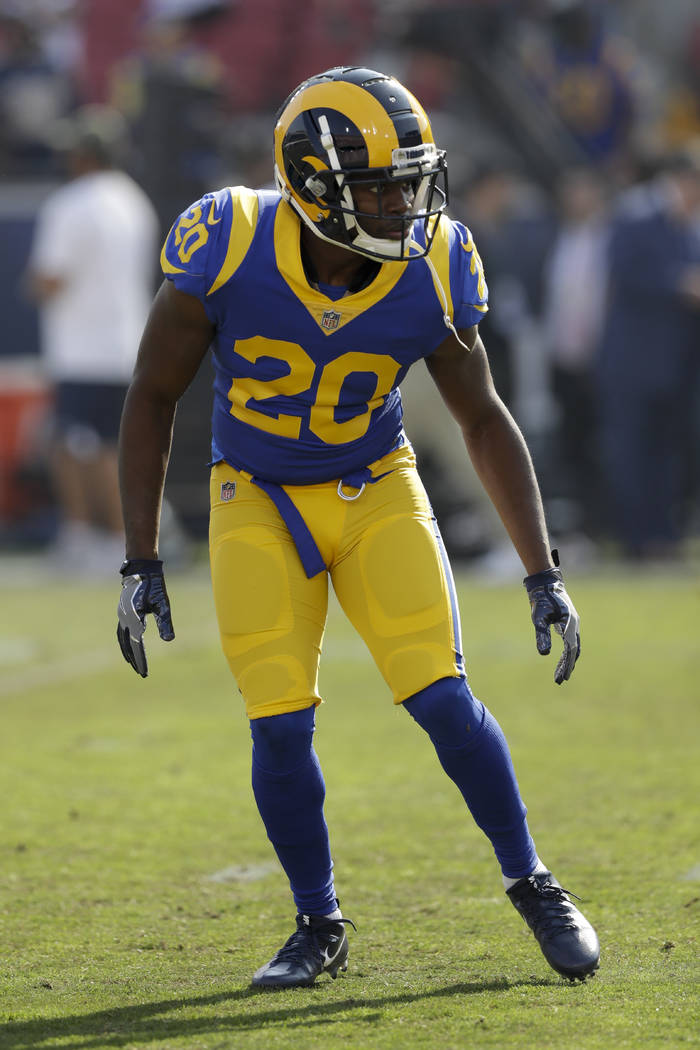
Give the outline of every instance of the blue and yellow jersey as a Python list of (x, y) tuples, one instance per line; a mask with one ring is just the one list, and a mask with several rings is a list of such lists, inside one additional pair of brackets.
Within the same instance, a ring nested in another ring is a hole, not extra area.
[(215, 389), (212, 425), (212, 458), (278, 484), (312, 484), (346, 476), (369, 465), (402, 443), (402, 412), (398, 385), (413, 362), (432, 353), (448, 334), (444, 318), (446, 311), (457, 329), (476, 325), (487, 309), (487, 291), (481, 263), (467, 228), (442, 216), (430, 255), (422, 260), (385, 262), (369, 286), (335, 300), (310, 285), (303, 269), (300, 247), (300, 220), (278, 193), (235, 187), (208, 194), (181, 215), (168, 235), (161, 257), (163, 272), (177, 288), (200, 299), (217, 332), (214, 349)]

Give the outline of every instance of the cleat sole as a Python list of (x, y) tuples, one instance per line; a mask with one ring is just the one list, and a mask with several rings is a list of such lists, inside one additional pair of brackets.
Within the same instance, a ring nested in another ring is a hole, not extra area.
[(586, 973), (570, 975), (563, 974), (562, 977), (573, 985), (579, 983), (584, 984), (589, 980), (594, 979), (598, 971), (598, 966), (596, 968)]
[(298, 914), (296, 922), (297, 929), (270, 961), (253, 975), (252, 986), (256, 988), (290, 988), (311, 986), (320, 974), (327, 972), (333, 981), (337, 978), (338, 970), (347, 971), (348, 945), (344, 923), (352, 925), (351, 920), (343, 919), (328, 921), (322, 918)]

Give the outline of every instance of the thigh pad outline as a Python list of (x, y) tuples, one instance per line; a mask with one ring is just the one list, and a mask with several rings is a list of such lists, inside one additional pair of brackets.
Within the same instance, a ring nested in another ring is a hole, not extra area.
[[(210, 552), (214, 599), (224, 653), (244, 698), (249, 719), (299, 710), (322, 701), (318, 692), (318, 668), (327, 608), (327, 574), (307, 579), (290, 536), (271, 500), (225, 463), (212, 468), (211, 487)], [(234, 494), (222, 499), (226, 484)]]

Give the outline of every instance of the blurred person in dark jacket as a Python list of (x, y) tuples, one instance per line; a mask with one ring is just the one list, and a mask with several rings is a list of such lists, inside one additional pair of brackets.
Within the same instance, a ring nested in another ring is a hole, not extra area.
[(158, 213), (162, 238), (166, 235), (174, 214), (179, 213), (187, 202), (203, 193), (211, 185), (219, 182), (221, 171), (221, 142), (226, 123), (226, 110), (223, 63), (201, 40), (196, 30), (203, 25), (217, 23), (225, 12), (224, 6), (212, 0), (184, 0), (174, 3), (163, 0), (151, 0), (145, 7), (135, 50), (114, 67), (111, 78), (111, 103), (127, 120), (133, 145), (131, 164)]
[[(523, 390), (523, 369), (518, 361), (518, 339), (540, 313), (543, 269), (554, 231), (554, 220), (545, 195), (530, 179), (504, 165), (484, 164), (473, 176), (460, 203), (460, 208), (476, 240), (489, 277), (489, 286), (497, 290), (498, 304), (482, 322), (488, 334), (494, 378), (502, 398), (520, 418), (519, 423), (527, 430), (531, 430), (528, 407), (522, 403), (531, 399), (529, 393)], [(532, 370), (535, 362), (530, 361), (526, 367)]]
[(563, 174), (557, 187), (558, 219), (555, 236), (544, 266), (542, 325), (549, 366), (549, 379), (556, 406), (555, 461), (549, 495), (561, 502), (560, 517), (565, 528), (591, 537), (599, 533), (601, 496), (597, 428), (595, 374), (606, 303), (609, 216), (606, 186), (599, 172), (589, 167), (571, 169)]
[(696, 143), (667, 161), (661, 173), (652, 181), (624, 193), (612, 228), (609, 253), (609, 299), (599, 372), (599, 401), (602, 414), (602, 449), (614, 534), (626, 555), (634, 559), (675, 557), (679, 555), (692, 465), (694, 422), (700, 367), (700, 144)]

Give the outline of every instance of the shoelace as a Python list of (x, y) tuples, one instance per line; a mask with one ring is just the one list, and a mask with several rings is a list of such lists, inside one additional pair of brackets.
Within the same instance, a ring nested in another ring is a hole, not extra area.
[(564, 888), (546, 884), (542, 885), (533, 880), (528, 880), (531, 891), (535, 893), (540, 900), (544, 898), (547, 905), (547, 912), (543, 913), (537, 901), (533, 900), (528, 896), (523, 896), (521, 903), (521, 909), (528, 923), (538, 935), (543, 934), (555, 935), (568, 929), (577, 929), (577, 924), (571, 920), (568, 908), (571, 904), (570, 897), (581, 900), (575, 893)]
[(318, 941), (318, 934), (321, 930), (341, 924), (350, 924), (355, 931), (356, 927), (352, 920), (347, 918), (317, 921), (312, 924), (302, 925), (298, 927), (283, 946), (277, 953), (276, 958), (281, 961), (303, 961), (308, 951), (310, 942), (320, 959), (324, 956)]

